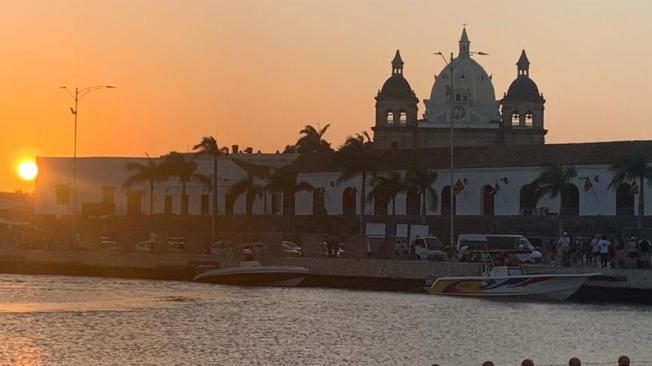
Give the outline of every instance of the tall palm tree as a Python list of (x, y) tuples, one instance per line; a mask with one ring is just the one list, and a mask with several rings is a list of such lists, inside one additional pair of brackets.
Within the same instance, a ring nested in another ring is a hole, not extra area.
[[(435, 183), (438, 177), (438, 172), (434, 170), (429, 170), (424, 168), (422, 169), (412, 169), (407, 172), (406, 177), (406, 182), (407, 190), (414, 190), (419, 194), (420, 200), (420, 207), (421, 223), (426, 225), (427, 207), (431, 207), (432, 210), (438, 205), (438, 195), (436, 190), (432, 187)], [(426, 206), (426, 202), (428, 202), (429, 206)]]
[(271, 192), (278, 192), (283, 194), (284, 207), (283, 214), (286, 215), (290, 215), (294, 214), (294, 198), (295, 194), (301, 191), (312, 191), (314, 187), (305, 181), (298, 182), (298, 172), (293, 165), (286, 165), (273, 171), (270, 175), (268, 184), (266, 185), (266, 189)]
[(219, 147), (216, 139), (211, 136), (204, 136), (201, 142), (195, 145), (192, 149), (196, 151), (195, 155), (196, 157), (205, 156), (212, 158), (213, 164), (213, 172), (211, 177), (212, 183), (211, 194), (212, 192), (212, 205), (213, 207), (212, 212), (213, 216), (212, 223), (212, 236), (214, 241), (216, 238), (216, 234), (217, 216), (218, 212), (217, 208), (218, 204), (218, 162), (219, 156), (225, 153), (225, 151)]
[(612, 180), (609, 185), (609, 189), (617, 189), (619, 185), (626, 182), (638, 180), (639, 191), (638, 200), (638, 228), (642, 229), (644, 225), (644, 216), (645, 212), (644, 205), (644, 189), (646, 180), (652, 180), (652, 167), (648, 166), (648, 162), (644, 154), (640, 152), (636, 152), (628, 156), (624, 157), (619, 160), (610, 167), (613, 174)]
[(253, 174), (249, 173), (247, 175), (232, 185), (228, 191), (227, 195), (233, 201), (242, 194), (246, 194), (246, 214), (251, 216), (253, 212), (253, 204), (254, 198), (259, 198), (264, 196), (265, 190), (264, 186), (257, 183), (256, 179)]
[(564, 200), (570, 193), (574, 186), (570, 181), (577, 176), (577, 172), (574, 166), (567, 167), (563, 167), (559, 165), (548, 165), (541, 173), (539, 177), (532, 182), (535, 188), (534, 193), (535, 202), (537, 203), (545, 196), (552, 198), (560, 197), (558, 228), (560, 233), (564, 231), (564, 217), (566, 213), (566, 207), (564, 207)]
[(186, 158), (186, 155), (173, 151), (163, 157), (163, 161), (161, 166), (163, 177), (168, 178), (174, 177), (178, 178), (181, 183), (181, 214), (185, 215), (188, 214), (188, 202), (186, 194), (186, 187), (188, 182), (192, 181), (196, 181), (200, 183), (208, 189), (212, 189), (210, 178), (202, 174), (195, 173), (197, 168), (196, 162), (190, 159)]
[(126, 164), (126, 169), (130, 172), (134, 173), (128, 177), (123, 184), (123, 189), (126, 190), (130, 189), (133, 185), (145, 182), (148, 182), (149, 186), (149, 205), (150, 203), (149, 212), (151, 216), (153, 213), (153, 203), (154, 187), (155, 183), (162, 180), (163, 176), (161, 166), (147, 154), (147, 163), (130, 162)]
[(364, 235), (365, 229), (365, 206), (366, 196), (367, 174), (375, 172), (379, 169), (382, 157), (377, 151), (373, 149), (373, 143), (367, 131), (348, 137), (345, 142), (333, 156), (333, 165), (341, 172), (337, 182), (339, 184), (354, 177), (359, 175), (361, 180), (360, 209), (360, 223), (359, 232)]
[(295, 145), (297, 153), (326, 152), (332, 152), (333, 150), (328, 142), (323, 138), (330, 125), (329, 123), (319, 130), (311, 125), (306, 125), (300, 132), (301, 136)]
[(396, 216), (396, 196), (400, 193), (405, 191), (407, 187), (406, 183), (401, 173), (394, 171), (387, 175), (379, 174), (373, 175), (370, 181), (372, 188), (368, 194), (367, 201), (370, 201), (375, 198), (381, 198), (381, 203), (390, 200), (392, 201), (392, 216)]

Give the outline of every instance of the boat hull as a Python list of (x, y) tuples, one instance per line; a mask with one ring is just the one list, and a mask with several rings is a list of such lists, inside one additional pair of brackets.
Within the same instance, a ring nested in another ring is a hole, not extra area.
[(268, 266), (260, 266), (262, 267), (244, 268), (237, 267), (207, 271), (196, 276), (193, 281), (209, 283), (245, 286), (270, 286), (291, 287), (299, 285), (308, 274), (309, 272), (306, 268), (300, 267)]
[(431, 294), (456, 296), (475, 297), (530, 299), (552, 301), (563, 301), (569, 298), (590, 277), (597, 274), (590, 273), (586, 274), (557, 274), (535, 275), (521, 275), (494, 277), (440, 277), (431, 286), (426, 288), (427, 292)]

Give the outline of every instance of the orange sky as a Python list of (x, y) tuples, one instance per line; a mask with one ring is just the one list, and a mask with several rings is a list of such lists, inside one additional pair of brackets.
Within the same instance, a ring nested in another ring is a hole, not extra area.
[(33, 183), (19, 181), (15, 172), (18, 161), (38, 155), (69, 155), (72, 151), (72, 121), (69, 96), (57, 86), (112, 84), (118, 89), (101, 90), (87, 96), (80, 104), (79, 155), (158, 155), (173, 150), (186, 151), (204, 135), (215, 135), (222, 145), (253, 146), (255, 150), (274, 151), (296, 140), (298, 130), (307, 123), (333, 124), (327, 136), (337, 146), (347, 135), (369, 128), (373, 123), (375, 94), (390, 73), (389, 62), (399, 47), (405, 62), (405, 74), (420, 99), (428, 98), (434, 75), (444, 66), (432, 52), (456, 50), (462, 24), (466, 22), (472, 48), (492, 54), (478, 61), (492, 74), (497, 97), (501, 97), (516, 74), (515, 63), (522, 48), (526, 48), (531, 64), (531, 75), (546, 98), (547, 142), (595, 141), (652, 138), (652, 103), (646, 101), (652, 93), (652, 3), (648, 1), (450, 1), (257, 1), (179, 0), (45, 1), (3, 0), (0, 15), (0, 75), (0, 116), (3, 128), (0, 149), (0, 190), (31, 190)]

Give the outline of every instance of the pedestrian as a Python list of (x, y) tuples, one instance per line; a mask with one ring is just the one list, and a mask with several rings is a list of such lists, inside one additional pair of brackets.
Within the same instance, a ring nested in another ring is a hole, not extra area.
[(630, 364), (630, 360), (627, 356), (623, 355), (618, 358), (618, 366), (629, 366)]
[(600, 264), (600, 268), (606, 268), (609, 258), (610, 242), (607, 238), (607, 235), (603, 235), (601, 240), (599, 241), (600, 253), (600, 258), (601, 262)]
[(532, 360), (528, 359), (526, 359), (521, 362), (521, 366), (535, 366)]
[(555, 262), (557, 250), (556, 242), (555, 242), (554, 238), (551, 238), (548, 243), (547, 248), (548, 246), (549, 262), (550, 264), (554, 264)]
[(625, 245), (625, 252), (628, 258), (628, 268), (635, 268), (638, 260), (638, 251), (636, 238), (632, 235)]
[(570, 266), (569, 260), (570, 254), (570, 239), (567, 232), (564, 232), (560, 237), (557, 244), (557, 248), (560, 259), (560, 264), (564, 266)]
[(571, 366), (581, 366), (581, 362), (579, 358), (575, 357), (573, 357), (569, 360), (568, 365)]
[(641, 239), (638, 244), (639, 248), (639, 259), (638, 268), (648, 268), (650, 263), (650, 250), (652, 245), (645, 235), (642, 235)]
[(594, 237), (591, 241), (591, 255), (590, 259), (589, 266), (598, 267), (599, 267), (600, 261), (600, 244), (599, 246), (600, 239), (600, 235), (596, 233)]

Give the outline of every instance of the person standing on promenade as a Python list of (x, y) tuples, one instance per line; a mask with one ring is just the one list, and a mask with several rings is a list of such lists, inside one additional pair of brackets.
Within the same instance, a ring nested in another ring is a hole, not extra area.
[(557, 244), (557, 248), (558, 254), (560, 258), (560, 264), (564, 266), (570, 266), (569, 260), (570, 254), (570, 239), (567, 232), (564, 232), (559, 239)]
[(581, 362), (579, 358), (575, 357), (574, 357), (570, 359), (568, 363), (569, 366), (581, 366)]
[(606, 268), (608, 262), (609, 256), (610, 243), (608, 239), (607, 240), (607, 235), (603, 235), (602, 239), (599, 241), (600, 253), (600, 268)]
[(648, 268), (650, 263), (650, 250), (652, 245), (645, 235), (642, 235), (641, 239), (638, 244), (639, 250), (639, 257), (638, 268)]
[(595, 234), (594, 238), (592, 239), (590, 244), (591, 246), (591, 256), (589, 262), (589, 266), (595, 267), (599, 267), (600, 261), (600, 246), (599, 244), (600, 240), (600, 236), (599, 234)]
[(625, 252), (628, 258), (628, 263), (627, 268), (635, 268), (637, 264), (638, 258), (638, 251), (636, 239), (633, 235), (630, 238), (625, 245)]

